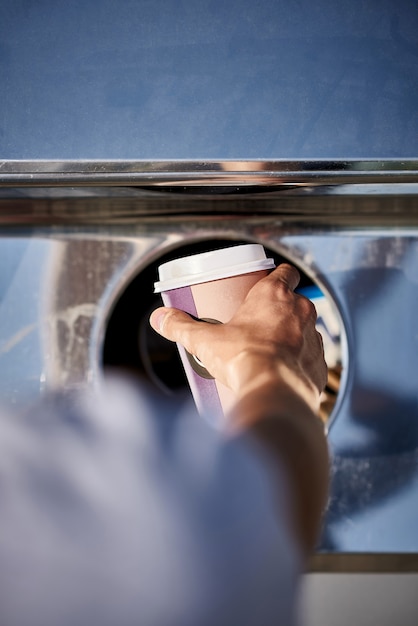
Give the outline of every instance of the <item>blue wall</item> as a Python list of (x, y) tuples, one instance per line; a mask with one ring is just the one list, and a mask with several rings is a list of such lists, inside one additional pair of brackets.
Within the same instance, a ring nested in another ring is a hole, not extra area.
[(2, 0), (0, 10), (0, 158), (212, 159), (241, 158), (405, 158), (418, 156), (418, 5), (416, 0), (251, 0), (118, 0), (35, 0)]

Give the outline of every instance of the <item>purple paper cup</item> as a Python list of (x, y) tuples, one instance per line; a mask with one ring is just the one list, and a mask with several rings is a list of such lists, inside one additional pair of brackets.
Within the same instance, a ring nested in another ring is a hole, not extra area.
[[(158, 268), (159, 281), (155, 283), (155, 293), (160, 293), (165, 306), (177, 308), (205, 321), (216, 323), (225, 323), (231, 319), (253, 285), (275, 267), (273, 259), (267, 258), (263, 246), (258, 244), (248, 244), (225, 248), (173, 260), (163, 264)], [(181, 346), (177, 344), (181, 359), (192, 394), (199, 413), (207, 418), (212, 423), (217, 425), (221, 424), (226, 413), (232, 408), (235, 399), (231, 390), (213, 378), (198, 360)]]

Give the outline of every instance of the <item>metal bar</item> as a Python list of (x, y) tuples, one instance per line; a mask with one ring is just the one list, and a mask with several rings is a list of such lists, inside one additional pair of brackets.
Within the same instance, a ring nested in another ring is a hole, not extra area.
[(418, 183), (418, 160), (403, 160), (285, 161), (160, 161), (156, 162), (142, 161), (28, 161), (12, 160), (0, 162), (0, 186), (134, 186), (238, 186), (256, 185), (261, 186), (276, 186), (296, 185), (305, 186), (355, 184), (401, 183)]

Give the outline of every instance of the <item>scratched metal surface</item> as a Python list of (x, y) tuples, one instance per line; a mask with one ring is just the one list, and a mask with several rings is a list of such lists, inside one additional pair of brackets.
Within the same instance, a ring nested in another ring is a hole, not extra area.
[[(324, 554), (391, 553), (418, 553), (418, 426), (416, 373), (418, 366), (418, 227), (405, 220), (390, 228), (370, 227), (357, 228), (343, 223), (337, 227), (289, 222), (278, 216), (226, 217), (197, 216), (182, 221), (156, 217), (125, 224), (110, 224), (97, 227), (44, 226), (3, 229), (0, 250), (0, 396), (3, 405), (18, 407), (56, 384), (75, 385), (93, 384), (101, 377), (103, 349), (109, 319), (120, 296), (137, 275), (143, 274), (166, 253), (180, 252), (186, 246), (205, 240), (258, 241), (296, 264), (317, 283), (337, 307), (341, 322), (343, 346), (343, 373), (341, 390), (329, 425), (329, 438), (333, 454), (333, 476), (332, 497), (319, 551)], [(152, 277), (148, 276), (137, 296), (138, 316), (143, 315), (153, 304)]]

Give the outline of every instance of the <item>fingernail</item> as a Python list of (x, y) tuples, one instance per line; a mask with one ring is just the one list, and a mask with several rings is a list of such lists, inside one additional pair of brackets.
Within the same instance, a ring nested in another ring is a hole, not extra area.
[(160, 332), (162, 329), (166, 315), (166, 312), (162, 310), (157, 310), (152, 313), (150, 321), (152, 326), (156, 331)]

